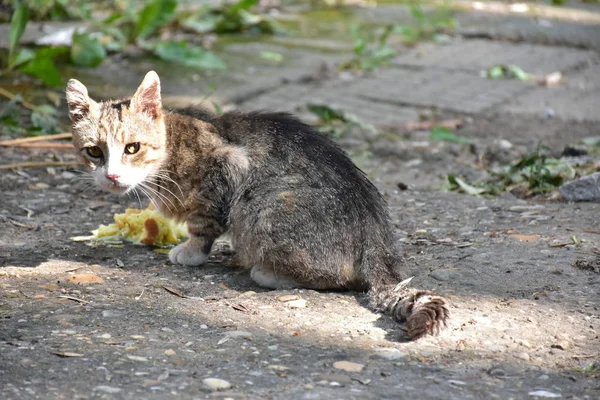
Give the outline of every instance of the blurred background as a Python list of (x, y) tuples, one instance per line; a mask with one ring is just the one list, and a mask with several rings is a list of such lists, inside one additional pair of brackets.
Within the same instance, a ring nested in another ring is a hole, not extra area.
[[(508, 191), (519, 197), (558, 195), (556, 189), (565, 181), (597, 171), (597, 131), (599, 95), (600, 6), (597, 1), (449, 1), (337, 0), (194, 0), (111, 1), (49, 0), (0, 2), (0, 138), (7, 139), (67, 132), (69, 128), (63, 94), (65, 82), (72, 77), (82, 80), (96, 99), (130, 96), (148, 70), (155, 69), (161, 78), (165, 106), (198, 105), (220, 113), (232, 108), (290, 110), (339, 142), (372, 177), (402, 187), (442, 188), (476, 194), (498, 194)], [(63, 152), (40, 157), (72, 157)]]

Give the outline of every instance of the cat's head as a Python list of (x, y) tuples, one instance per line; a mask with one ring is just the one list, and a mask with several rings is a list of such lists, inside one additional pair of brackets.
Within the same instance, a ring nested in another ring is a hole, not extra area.
[(90, 98), (86, 87), (80, 82), (74, 79), (69, 80), (66, 90), (66, 96), (72, 123), (73, 143), (85, 165), (90, 168), (94, 179), (100, 187), (114, 193), (126, 193), (154, 174), (158, 173), (166, 157), (166, 132), (161, 100), (159, 76), (153, 71), (149, 71), (131, 100), (97, 102)]

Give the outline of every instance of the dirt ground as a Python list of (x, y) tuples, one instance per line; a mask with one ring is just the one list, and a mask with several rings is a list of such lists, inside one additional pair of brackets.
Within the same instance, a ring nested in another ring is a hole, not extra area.
[[(0, 399), (16, 399), (521, 399), (554, 398), (600, 400), (600, 203), (570, 203), (544, 198), (522, 200), (508, 193), (492, 199), (440, 191), (448, 172), (476, 180), (484, 173), (478, 162), (483, 157), (504, 166), (536, 148), (541, 140), (554, 156), (585, 137), (598, 136), (598, 116), (577, 107), (597, 95), (598, 58), (564, 68), (568, 87), (552, 92), (556, 115), (552, 118), (542, 116), (546, 104), (525, 104), (536, 112), (522, 113), (503, 108), (513, 96), (502, 85), (514, 87), (519, 97), (542, 90), (533, 85), (518, 88), (514, 82), (492, 84), (481, 80), (475, 68), (451, 67), (440, 75), (452, 87), (453, 76), (474, 75), (460, 81), (489, 86), (488, 100), (500, 93), (503, 101), (480, 112), (459, 112), (456, 108), (440, 109), (435, 101), (453, 94), (431, 91), (431, 108), (418, 96), (400, 103), (365, 100), (359, 84), (365, 79), (385, 79), (389, 72), (413, 76), (443, 67), (435, 63), (417, 67), (400, 58), (398, 66), (348, 81), (329, 75), (323, 83), (297, 78), (333, 55), (302, 50), (303, 65), (236, 72), (250, 83), (233, 89), (246, 109), (270, 101), (291, 107), (296, 91), (310, 95), (325, 83), (338, 89), (330, 95), (371, 114), (396, 124), (434, 113), (442, 120), (460, 118), (464, 123), (455, 134), (472, 139), (470, 145), (429, 141), (429, 131), (401, 132), (373, 121), (382, 134), (374, 137), (352, 132), (339, 141), (386, 196), (405, 260), (404, 269), (414, 287), (435, 290), (452, 301), (449, 326), (439, 336), (408, 342), (402, 329), (389, 318), (367, 310), (361, 293), (302, 290), (265, 290), (256, 286), (247, 272), (231, 267), (227, 244), (220, 242), (214, 247), (210, 264), (199, 269), (172, 265), (164, 253), (129, 243), (111, 245), (74, 241), (69, 238), (85, 235), (129, 207), (146, 207), (145, 199), (110, 196), (86, 185), (80, 169), (60, 167), (0, 169)], [(72, 151), (0, 148), (0, 165), (32, 161), (76, 161)], [(150, 64), (122, 67), (119, 63), (105, 63), (98, 72), (135, 86)], [(530, 21), (511, 16), (496, 33), (490, 21), (477, 29), (492, 29), (491, 38), (523, 27), (521, 37), (539, 43)], [(182, 73), (175, 87), (166, 80), (164, 89), (172, 97), (191, 86)], [(455, 87), (457, 104), (473, 95), (466, 88)], [(543, 51), (567, 52), (567, 47), (540, 46)], [(559, 44), (579, 49), (584, 45), (561, 39)], [(524, 51), (514, 57), (519, 62), (532, 61)], [(342, 90), (354, 84), (355, 98)], [(101, 82), (94, 90), (110, 90), (111, 86)], [(377, 19), (399, 9), (389, 6)], [(515, 53), (512, 42), (497, 41)], [(283, 86), (281, 76), (295, 76)]]
[[(1, 233), (0, 240), (1, 385), (3, 398), (273, 398), (277, 399), (400, 398), (528, 398), (533, 392), (570, 398), (599, 398), (598, 363), (600, 303), (599, 204), (523, 201), (508, 195), (490, 199), (416, 188), (400, 191), (396, 183), (411, 176), (400, 157), (382, 157), (376, 153), (363, 164), (387, 198), (406, 260), (405, 276), (415, 276), (413, 286), (437, 290), (452, 300), (450, 326), (438, 336), (407, 343), (401, 329), (386, 317), (367, 311), (360, 294), (303, 290), (267, 291), (256, 286), (246, 272), (228, 267), (228, 255), (215, 248), (213, 263), (200, 269), (171, 265), (166, 255), (132, 244), (108, 246), (71, 241), (71, 236), (85, 235), (128, 205), (140, 207), (137, 199), (118, 198), (80, 187), (76, 172), (60, 168), (3, 171), (0, 175)], [(471, 153), (467, 148), (449, 144), (439, 150), (447, 155), (437, 162), (428, 160), (429, 176), (436, 176)], [(73, 160), (72, 153), (5, 149), (0, 151), (3, 162), (57, 158)], [(232, 387), (223, 391), (211, 391), (202, 380), (208, 378), (226, 379)], [(333, 367), (338, 360), (358, 363), (364, 368), (354, 372)], [(307, 301), (305, 307), (292, 308), (283, 295), (294, 295)], [(502, 119), (494, 117), (492, 125), (501, 130)], [(479, 138), (482, 146), (494, 138)], [(505, 124), (510, 131), (514, 119)]]

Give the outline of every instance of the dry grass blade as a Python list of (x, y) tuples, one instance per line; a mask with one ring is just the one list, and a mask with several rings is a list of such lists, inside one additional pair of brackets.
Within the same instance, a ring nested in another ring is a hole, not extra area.
[(0, 165), (0, 170), (8, 169), (29, 168), (54, 167), (64, 167), (62, 166), (71, 167), (82, 165), (80, 162), (22, 162), (24, 163), (19, 163)]
[(74, 301), (84, 304), (89, 304), (89, 301), (88, 301), (74, 297), (65, 295), (60, 295), (59, 298), (63, 298)]
[(37, 229), (37, 226), (34, 226), (18, 222), (18, 221), (13, 218), (12, 217), (0, 214), (0, 219), (1, 219), (15, 226), (33, 230)]
[(72, 144), (66, 143), (51, 143), (43, 142), (41, 143), (23, 143), (11, 145), (10, 147), (34, 148), (39, 148), (60, 149), (66, 149), (73, 150), (74, 148)]
[(61, 134), (44, 135), (15, 139), (0, 141), (0, 146), (13, 146), (28, 143), (40, 142), (57, 140), (62, 139), (68, 139), (72, 138), (72, 133), (59, 133)]
[(170, 287), (166, 286), (163, 285), (162, 287), (168, 292), (182, 298), (186, 298), (189, 297), (185, 295), (179, 291)]
[[(1, 87), (0, 88), (0, 95), (1, 95), (11, 100), (12, 100), (18, 95), (16, 95), (9, 91)], [(24, 100), (20, 101), (20, 102), (22, 106), (30, 110), (34, 110), (35, 106), (32, 104)]]
[(65, 351), (66, 352), (52, 352), (50, 353), (61, 357), (82, 357), (85, 355), (83, 354), (77, 353)]

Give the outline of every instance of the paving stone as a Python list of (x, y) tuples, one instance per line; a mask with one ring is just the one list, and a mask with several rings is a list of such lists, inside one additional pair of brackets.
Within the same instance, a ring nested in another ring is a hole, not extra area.
[(546, 74), (556, 71), (565, 71), (579, 66), (586, 65), (593, 61), (598, 60), (598, 55), (592, 51), (556, 46), (537, 45), (525, 43), (518, 43), (496, 42), (485, 40), (462, 40), (458, 39), (446, 45), (431, 43), (425, 43), (412, 51), (395, 58), (393, 64), (425, 67), (430, 66), (441, 68), (458, 69), (480, 71), (499, 64), (508, 65), (513, 64), (518, 66), (528, 73), (537, 74)]
[(600, 103), (600, 83), (597, 78), (600, 73), (600, 66), (596, 65), (579, 73), (565, 76), (564, 86), (554, 87), (539, 87), (517, 97), (501, 108), (501, 110), (517, 114), (530, 114), (543, 116), (549, 113), (553, 116), (564, 120), (593, 121), (600, 121), (600, 114), (597, 107)]
[(480, 112), (503, 103), (507, 100), (525, 92), (531, 88), (531, 84), (525, 82), (510, 80), (491, 80), (482, 78), (474, 72), (453, 71), (437, 68), (429, 68), (425, 70), (414, 70), (391, 68), (377, 72), (375, 76), (354, 82), (346, 88), (348, 95), (357, 95), (365, 99), (393, 104), (432, 107), (470, 113)]

